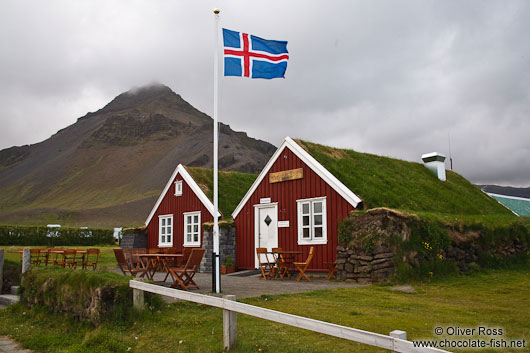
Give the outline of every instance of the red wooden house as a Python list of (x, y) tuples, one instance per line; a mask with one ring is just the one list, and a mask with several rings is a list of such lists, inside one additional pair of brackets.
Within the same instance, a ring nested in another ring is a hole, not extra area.
[(349, 212), (359, 207), (362, 201), (347, 187), (325, 168), (301, 146), (288, 136), (274, 154), (232, 214), (236, 228), (236, 251), (237, 267), (241, 269), (257, 268), (256, 247), (272, 248), (279, 247), (285, 250), (303, 251), (305, 253), (296, 261), (304, 261), (311, 245), (315, 247), (315, 253), (310, 269), (315, 270), (326, 270), (325, 262), (334, 262), (336, 257), (337, 237), (338, 226), (341, 220), (347, 216)]
[(147, 230), (149, 248), (174, 248), (178, 251), (182, 251), (183, 247), (202, 247), (203, 223), (209, 222), (213, 222), (214, 206), (210, 200), (205, 194), (183, 166), (179, 164), (170, 178), (149, 215), (145, 223)]

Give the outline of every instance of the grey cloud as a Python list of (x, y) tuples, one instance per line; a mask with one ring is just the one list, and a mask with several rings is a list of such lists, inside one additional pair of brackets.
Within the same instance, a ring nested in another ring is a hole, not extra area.
[(86, 113), (100, 108), (116, 95), (133, 87), (156, 81), (166, 84), (203, 112), (212, 113), (213, 57), (213, 7), (221, 6), (221, 26), (260, 35), (265, 38), (287, 40), (291, 56), (285, 80), (262, 81), (233, 78), (222, 79), (220, 115), (222, 121), (255, 137), (279, 144), (285, 136), (299, 137), (326, 144), (416, 161), (422, 153), (436, 150), (448, 154), (448, 131), (451, 136), (455, 170), (475, 182), (530, 186), (530, 128), (528, 122), (530, 110), (530, 45), (528, 41), (530, 6), (526, 1), (410, 1), (395, 2), (340, 1), (320, 2), (294, 1), (258, 1), (247, 3), (237, 1), (188, 3), (125, 1), (88, 2), (50, 1), (43, 3), (24, 1), (3, 1), (0, 5), (0, 105), (0, 148), (41, 141)]

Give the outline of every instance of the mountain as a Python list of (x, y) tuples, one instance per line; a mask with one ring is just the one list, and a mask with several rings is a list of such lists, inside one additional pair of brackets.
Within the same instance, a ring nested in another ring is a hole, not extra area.
[(524, 188), (512, 187), (493, 185), (476, 185), (485, 192), (497, 194), (502, 195), (518, 197), (526, 198), (530, 199), (530, 187)]
[[(103, 226), (133, 225), (143, 223), (149, 211), (177, 164), (212, 168), (213, 119), (199, 111), (166, 86), (157, 84), (130, 90), (119, 95), (104, 107), (96, 112), (86, 114), (75, 123), (59, 131), (48, 139), (37, 144), (8, 148), (0, 152), (0, 223), (17, 223), (30, 224), (57, 223), (74, 225)], [(233, 131), (228, 125), (220, 124), (219, 135), (219, 169), (253, 173), (259, 172), (276, 149), (269, 143), (248, 137), (246, 133)]]

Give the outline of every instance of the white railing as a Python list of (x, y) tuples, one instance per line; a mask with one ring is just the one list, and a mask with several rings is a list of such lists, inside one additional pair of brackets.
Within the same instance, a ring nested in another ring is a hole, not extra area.
[(402, 331), (392, 331), (389, 336), (303, 317), (242, 303), (235, 301), (235, 296), (226, 296), (222, 298), (185, 291), (142, 282), (132, 279), (129, 286), (133, 289), (134, 307), (143, 307), (143, 292), (145, 291), (179, 299), (224, 309), (223, 316), (224, 348), (229, 350), (234, 346), (237, 333), (235, 312), (300, 328), (386, 349), (396, 352), (408, 353), (413, 352), (448, 352), (434, 348), (414, 347), (413, 342), (406, 340), (406, 333)]

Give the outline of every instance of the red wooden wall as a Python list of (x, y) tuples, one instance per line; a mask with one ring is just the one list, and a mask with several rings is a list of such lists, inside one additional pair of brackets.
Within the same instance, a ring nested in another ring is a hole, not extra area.
[[(296, 200), (317, 197), (326, 196), (327, 222), (327, 244), (321, 245), (314, 245), (315, 253), (310, 269), (317, 270), (327, 269), (324, 262), (334, 262), (336, 257), (337, 237), (337, 230), (340, 222), (354, 207), (346, 201), (287, 147), (286, 147), (235, 219), (236, 231), (236, 258), (238, 268), (245, 269), (255, 268), (255, 258), (254, 205), (260, 203), (260, 198), (271, 198), (271, 202), (278, 202), (278, 221), (289, 221), (290, 227), (286, 228), (278, 228), (278, 246), (284, 250), (304, 251), (304, 255), (300, 256), (296, 261), (305, 261), (311, 245), (297, 245), (298, 239), (297, 205)], [(303, 167), (303, 179), (280, 182), (271, 184), (269, 180), (269, 174)]]
[[(149, 223), (147, 227), (148, 243), (148, 248), (158, 248), (158, 243), (159, 221), (158, 215), (164, 215), (173, 214), (173, 247), (178, 251), (182, 251), (184, 239), (184, 218), (183, 213), (188, 212), (201, 211), (201, 223), (213, 222), (213, 217), (211, 214), (185, 181), (179, 173), (175, 178), (156, 211)], [(182, 196), (175, 196), (175, 187), (174, 183), (178, 180), (183, 180), (182, 187)], [(202, 223), (200, 234), (202, 247)]]

